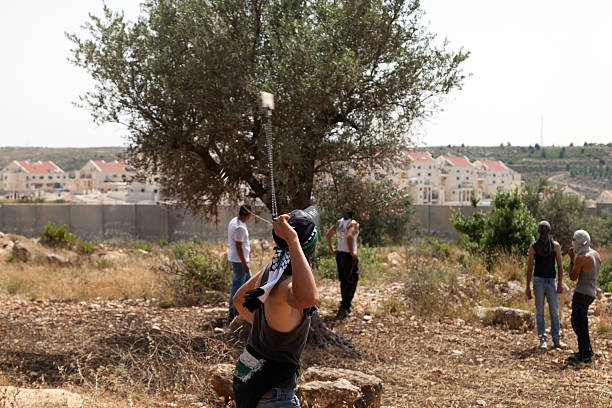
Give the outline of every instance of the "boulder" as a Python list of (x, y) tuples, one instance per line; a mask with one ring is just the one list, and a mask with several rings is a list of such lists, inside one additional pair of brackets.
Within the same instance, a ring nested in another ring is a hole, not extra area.
[(48, 263), (61, 266), (66, 266), (70, 264), (70, 261), (63, 257), (59, 255), (52, 253), (48, 254), (47, 253), (46, 259)]
[(2, 232), (0, 232), (0, 238), (3, 238), (5, 234)]
[(488, 308), (480, 306), (476, 306), (474, 310), (475, 315), (485, 324), (499, 324), (508, 328), (526, 331), (533, 329), (535, 322), (535, 315), (529, 311), (504, 307)]
[(235, 365), (231, 364), (220, 364), (211, 367), (206, 373), (206, 377), (211, 386), (218, 395), (224, 398), (226, 403), (233, 398), (233, 374)]
[(510, 299), (523, 296), (525, 290), (524, 285), (517, 281), (510, 281), (506, 282), (503, 282), (498, 285), (498, 289), (505, 298)]
[(381, 406), (382, 388), (383, 381), (375, 376), (352, 370), (336, 368), (322, 367), (315, 366), (307, 369), (303, 376), (305, 382), (315, 381), (332, 382), (342, 379), (345, 379), (351, 384), (359, 388), (361, 396), (355, 400), (354, 406), (357, 408), (378, 408)]
[(12, 240), (8, 239), (2, 239), (4, 240), (0, 240), (0, 249), (5, 249), (3, 250), (11, 251), (14, 245), (14, 243)]
[[(0, 401), (6, 402), (7, 406), (23, 408), (55, 407), (78, 408), (90, 405), (82, 395), (60, 389), (37, 389), (19, 388), (10, 386), (0, 387)], [(105, 403), (99, 406), (107, 406)]]
[(345, 379), (341, 379), (333, 381), (311, 381), (297, 387), (296, 393), (301, 405), (305, 408), (346, 408), (357, 407), (356, 402), (363, 397), (359, 388)]
[(16, 241), (12, 249), (12, 254), (13, 258), (23, 262), (28, 262), (33, 259), (32, 258), (32, 254), (28, 248), (19, 241)]
[(98, 259), (102, 259), (109, 262), (113, 263), (122, 261), (127, 259), (128, 255), (123, 253), (117, 252), (102, 252), (97, 254)]

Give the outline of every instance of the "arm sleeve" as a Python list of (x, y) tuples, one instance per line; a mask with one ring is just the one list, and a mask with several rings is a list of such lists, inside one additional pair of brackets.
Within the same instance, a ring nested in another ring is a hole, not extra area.
[(247, 236), (246, 231), (244, 228), (238, 228), (233, 232), (232, 237), (232, 238), (234, 241), (243, 242), (245, 241)]

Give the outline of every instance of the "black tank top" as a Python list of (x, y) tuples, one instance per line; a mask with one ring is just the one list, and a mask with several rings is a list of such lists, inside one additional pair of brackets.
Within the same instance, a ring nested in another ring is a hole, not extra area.
[(535, 266), (534, 271), (534, 275), (538, 277), (545, 278), (556, 278), (556, 254), (554, 250), (550, 255), (546, 256), (541, 256), (536, 253), (534, 256)]
[[(281, 363), (288, 363), (298, 366), (300, 357), (305, 347), (312, 317), (305, 313), (302, 321), (295, 329), (290, 332), (285, 333), (276, 331), (269, 326), (266, 320), (264, 311), (265, 303), (253, 313), (253, 323), (248, 337), (247, 345), (260, 357), (270, 361)], [(267, 282), (268, 269), (262, 278), (262, 284)]]

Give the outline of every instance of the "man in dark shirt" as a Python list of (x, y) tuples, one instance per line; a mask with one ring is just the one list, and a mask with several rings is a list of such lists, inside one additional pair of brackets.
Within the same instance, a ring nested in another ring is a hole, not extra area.
[(252, 324), (247, 345), (238, 362), (234, 374), (234, 391), (237, 408), (264, 406), (285, 407), (299, 407), (299, 402), (293, 391), (297, 383), (297, 372), (300, 356), (305, 345), (310, 325), (310, 315), (318, 300), (319, 295), (310, 265), (316, 247), (318, 214), (313, 206), (303, 210), (296, 210), (276, 218), (273, 223), (275, 241), (277, 245), (272, 262), (243, 285), (234, 295), (234, 304), (239, 314), (246, 320)]
[[(566, 344), (560, 340), (560, 331), (558, 294), (563, 293), (563, 268), (560, 248), (560, 244), (550, 236), (551, 227), (547, 221), (541, 221), (538, 226), (539, 238), (529, 247), (525, 294), (528, 300), (532, 297), (530, 285), (535, 263), (535, 275), (533, 281), (533, 290), (535, 294), (536, 314), (536, 322), (540, 349), (547, 349), (547, 342), (544, 309), (545, 300), (548, 300), (549, 311), (551, 322), (551, 335), (556, 348), (567, 348)], [(557, 263), (558, 274), (554, 267)]]

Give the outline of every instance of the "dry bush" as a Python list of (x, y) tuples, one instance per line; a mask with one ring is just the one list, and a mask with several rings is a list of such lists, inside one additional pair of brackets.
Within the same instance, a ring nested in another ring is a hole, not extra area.
[(498, 252), (492, 260), (491, 265), (491, 272), (505, 281), (516, 281), (523, 282), (526, 271), (526, 265), (515, 255), (505, 252)]

